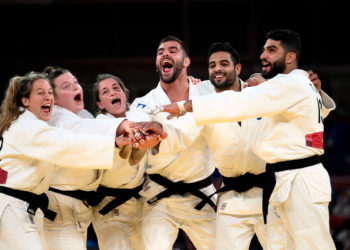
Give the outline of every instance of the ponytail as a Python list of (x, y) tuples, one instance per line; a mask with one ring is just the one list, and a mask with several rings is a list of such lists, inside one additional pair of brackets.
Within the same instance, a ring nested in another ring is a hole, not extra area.
[(11, 77), (9, 84), (8, 88), (7, 88), (5, 97), (1, 105), (0, 110), (0, 135), (2, 136), (3, 132), (7, 130), (13, 121), (17, 119), (22, 112), (23, 114), (24, 110), (19, 109), (21, 101), (18, 95), (19, 90), (20, 82), (22, 79), (22, 77), (16, 76), (12, 78)]
[(22, 98), (23, 97), (29, 98), (32, 84), (35, 80), (40, 79), (44, 79), (50, 81), (43, 74), (31, 72), (22, 77), (18, 76), (12, 77), (9, 82), (9, 85), (6, 91), (5, 97), (1, 105), (0, 110), (0, 136), (10, 127), (11, 123), (17, 119), (25, 110), (20, 108), (23, 107)]

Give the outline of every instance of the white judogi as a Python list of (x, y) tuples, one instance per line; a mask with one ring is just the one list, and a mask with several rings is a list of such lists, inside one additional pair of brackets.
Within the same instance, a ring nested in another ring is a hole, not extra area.
[[(164, 198), (152, 204), (145, 203), (144, 207), (143, 228), (142, 233), (146, 249), (164, 250), (171, 249), (177, 237), (179, 228), (182, 228), (187, 234), (197, 249), (214, 249), (215, 241), (215, 212), (209, 205), (205, 205), (200, 211), (194, 208), (201, 200), (194, 195), (188, 194), (186, 195), (173, 195), (167, 198)], [(196, 182), (204, 179), (211, 175), (215, 169), (211, 161), (210, 153), (204, 137), (200, 133), (201, 128), (197, 128), (197, 133), (193, 128), (194, 121), (191, 119), (191, 115), (185, 115), (185, 117), (180, 119), (190, 119), (192, 123), (190, 131), (186, 131), (187, 128), (178, 126), (176, 119), (168, 121), (165, 113), (161, 113), (152, 118), (164, 124), (164, 130), (169, 134), (168, 138), (162, 141), (160, 145), (159, 152), (156, 156), (149, 154), (146, 169), (147, 174), (159, 174), (174, 182), (182, 181), (186, 183)], [(141, 110), (148, 107), (170, 104), (170, 100), (159, 83), (157, 87), (142, 98), (136, 98), (131, 106), (131, 109)], [(172, 138), (176, 139), (171, 133), (166, 124), (171, 124), (172, 127), (177, 127), (179, 133), (183, 132), (189, 134), (191, 143), (187, 148), (171, 151)], [(141, 193), (148, 201), (163, 190), (165, 188), (149, 179)], [(189, 94), (190, 98), (211, 93), (214, 88), (209, 84), (194, 85), (190, 84)], [(211, 185), (201, 190), (208, 195), (215, 192), (215, 186)]]
[[(126, 249), (141, 250), (143, 249), (141, 230), (143, 199), (133, 197), (128, 201), (102, 216), (99, 212), (103, 207), (116, 197), (108, 196), (101, 201), (101, 203), (94, 208), (93, 220), (92, 221), (98, 240), (99, 249), (112, 250)], [(132, 189), (141, 185), (144, 179), (145, 167), (144, 169), (145, 164), (130, 165), (128, 159), (124, 159), (118, 156), (114, 163), (113, 169), (105, 171), (103, 173), (100, 185), (104, 187), (119, 189)], [(99, 114), (95, 119), (116, 119), (115, 117), (107, 113), (108, 114)]]
[[(304, 158), (323, 154), (323, 138), (322, 105), (321, 96), (309, 79), (307, 72), (300, 70), (294, 70), (288, 74), (281, 74), (253, 88), (247, 88), (240, 92), (226, 91), (213, 95), (209, 95), (204, 98), (196, 98), (192, 100), (194, 118), (197, 124), (201, 126), (205, 124), (238, 121), (250, 118), (265, 117), (255, 144), (254, 150), (257, 155), (269, 163), (273, 163)], [(331, 189), (329, 175), (320, 163), (309, 167), (275, 173), (276, 179), (276, 185), (270, 199), (269, 211), (267, 219), (268, 223), (267, 242), (268, 248), (279, 248), (273, 244), (273, 234), (268, 232), (275, 230), (281, 221), (292, 240), (287, 245), (294, 249), (335, 249), (329, 230), (329, 218), (328, 207), (331, 197)]]
[[(248, 172), (255, 175), (265, 172), (265, 162), (253, 152), (253, 144), (257, 135), (258, 129), (262, 122), (261, 118), (254, 118), (245, 120), (240, 123), (236, 122), (212, 124), (205, 126), (204, 134), (213, 157), (213, 162), (215, 166), (224, 177), (237, 177), (243, 175)], [(233, 190), (222, 193), (218, 202), (217, 218), (216, 223), (216, 249), (220, 250), (227, 249), (235, 249), (240, 250), (249, 249), (250, 244), (252, 237), (256, 234), (262, 246), (265, 248), (265, 228), (262, 213), (262, 188), (254, 187), (245, 192), (237, 192)], [(242, 90), (245, 82), (241, 81), (241, 88)]]
[[(18, 190), (31, 192), (37, 194), (41, 194), (47, 190), (49, 186), (49, 178), (55, 163), (65, 167), (70, 167), (72, 161), (75, 161), (74, 167), (82, 169), (99, 167), (107, 169), (112, 167), (113, 163), (115, 138), (112, 136), (84, 136), (78, 135), (67, 130), (51, 127), (45, 122), (39, 119), (32, 113), (26, 110), (18, 119), (13, 122), (8, 130), (3, 133), (0, 154), (0, 168), (1, 182), (0, 186)], [(27, 213), (28, 203), (8, 195), (0, 193), (0, 245), (1, 249), (44, 249), (34, 217)], [(99, 152), (96, 157), (92, 157), (95, 152)]]
[[(92, 207), (86, 205), (80, 200), (58, 193), (47, 191), (50, 200), (50, 204), (49, 208), (59, 212), (54, 222), (44, 219), (44, 233), (45, 239), (48, 243), (50, 249), (86, 249), (86, 245), (87, 229), (92, 220)], [(100, 120), (81, 118), (72, 112), (59, 106), (55, 106), (49, 124), (53, 126), (68, 129), (74, 132), (82, 134), (111, 135), (115, 137), (118, 126), (125, 118), (110, 120)], [(82, 190), (87, 191), (92, 191), (96, 190), (101, 180), (102, 175), (102, 171), (94, 169), (84, 171), (71, 168), (62, 168), (58, 166), (52, 175), (50, 181), (50, 187), (66, 191)], [(75, 161), (80, 159), (74, 159), (71, 163), (74, 167)]]

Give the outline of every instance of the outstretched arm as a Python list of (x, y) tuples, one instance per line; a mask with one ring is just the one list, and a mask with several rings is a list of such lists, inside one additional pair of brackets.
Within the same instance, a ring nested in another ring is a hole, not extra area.
[(187, 101), (178, 102), (162, 106), (163, 112), (167, 112), (170, 113), (170, 116), (168, 116), (168, 119), (171, 119), (172, 117), (176, 117), (184, 115), (187, 112), (193, 112), (192, 106), (192, 102), (191, 100), (187, 100)]

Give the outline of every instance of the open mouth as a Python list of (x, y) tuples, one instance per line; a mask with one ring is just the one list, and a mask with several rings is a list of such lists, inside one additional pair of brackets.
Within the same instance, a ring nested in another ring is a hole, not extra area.
[(167, 59), (163, 60), (161, 65), (162, 67), (163, 72), (169, 72), (173, 67), (173, 62), (171, 60)]
[(46, 113), (50, 113), (51, 111), (51, 105), (49, 104), (45, 104), (40, 108)]
[(82, 97), (80, 93), (78, 94), (74, 97), (74, 101), (78, 102), (82, 101)]
[(272, 64), (266, 61), (262, 61), (261, 66), (262, 64), (262, 70), (267, 70), (271, 65)]
[(111, 103), (112, 103), (112, 105), (116, 103), (122, 104), (121, 103), (121, 99), (119, 98), (114, 98)]

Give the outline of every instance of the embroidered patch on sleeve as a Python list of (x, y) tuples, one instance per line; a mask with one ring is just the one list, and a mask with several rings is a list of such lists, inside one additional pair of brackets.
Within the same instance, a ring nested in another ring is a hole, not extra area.
[(324, 148), (323, 137), (323, 132), (318, 132), (314, 133), (305, 135), (306, 145), (307, 146), (315, 148), (323, 149)]
[(138, 103), (136, 108), (137, 108), (141, 107), (142, 109), (146, 107), (146, 104)]
[(7, 176), (8, 176), (8, 172), (0, 168), (0, 184), (6, 184)]

